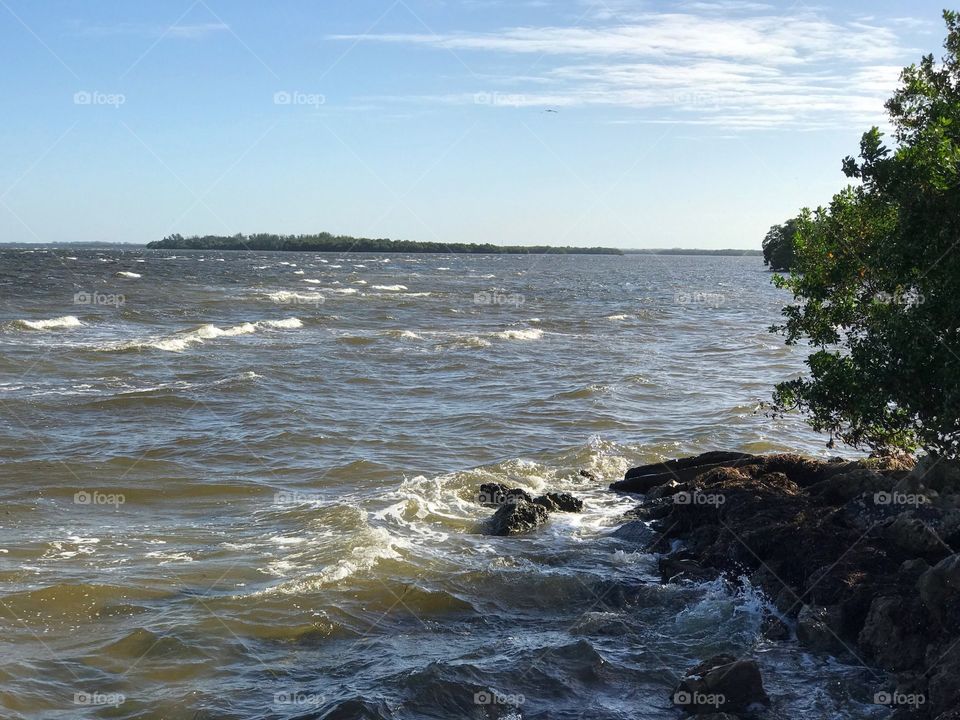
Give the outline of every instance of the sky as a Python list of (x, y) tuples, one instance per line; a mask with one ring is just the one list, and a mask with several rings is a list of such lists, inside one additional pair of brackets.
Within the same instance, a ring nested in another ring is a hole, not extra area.
[(883, 102), (897, 85), (899, 70), (927, 53), (942, 54), (942, 3), (851, 0), (833, 5), (740, 0), (649, 2), (637, 0), (163, 0), (156, 1), (0, 0), (0, 153), (0, 242), (98, 241), (143, 243), (169, 235), (321, 232), (427, 241), (609, 246), (616, 247), (758, 248), (767, 229), (807, 206), (822, 205), (846, 183), (839, 166), (869, 127), (886, 123)]

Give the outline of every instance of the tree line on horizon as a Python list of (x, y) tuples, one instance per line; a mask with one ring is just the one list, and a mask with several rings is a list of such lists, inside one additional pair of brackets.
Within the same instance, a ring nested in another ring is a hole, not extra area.
[(598, 247), (545, 246), (504, 246), (491, 244), (457, 243), (361, 238), (323, 233), (307, 235), (294, 235), (260, 234), (224, 236), (212, 235), (185, 237), (177, 233), (147, 244), (148, 249), (237, 250), (268, 251), (365, 252), (448, 253), (483, 254), (591, 254), (624, 255), (621, 249)]

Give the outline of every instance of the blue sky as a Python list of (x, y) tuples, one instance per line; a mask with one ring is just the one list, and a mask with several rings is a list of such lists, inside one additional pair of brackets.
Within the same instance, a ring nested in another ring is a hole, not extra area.
[(852, 0), (835, 6), (722, 0), (661, 3), (617, 0), (353, 0), (346, 2), (185, 0), (174, 2), (0, 0), (0, 53), (4, 63), (0, 181), (0, 242), (106, 241), (147, 242), (171, 233), (316, 232), (454, 242), (539, 243), (633, 247), (758, 247), (767, 228), (804, 206), (825, 203), (845, 182), (839, 170), (843, 155), (855, 153), (861, 132), (884, 121), (882, 102), (896, 85), (899, 68), (928, 52), (941, 53), (941, 3)]

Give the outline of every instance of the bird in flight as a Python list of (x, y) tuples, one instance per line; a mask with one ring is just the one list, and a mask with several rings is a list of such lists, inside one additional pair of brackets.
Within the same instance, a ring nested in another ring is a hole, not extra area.
[(554, 114), (558, 113), (558, 110), (550, 108), (548, 108), (544, 110), (544, 112), (549, 113), (554, 113)]

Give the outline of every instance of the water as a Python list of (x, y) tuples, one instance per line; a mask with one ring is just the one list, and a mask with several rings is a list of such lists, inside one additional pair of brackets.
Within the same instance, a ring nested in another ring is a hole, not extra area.
[[(761, 597), (715, 585), (660, 586), (654, 558), (607, 536), (634, 502), (604, 490), (631, 465), (713, 449), (764, 452), (791, 449), (824, 455), (824, 441), (795, 418), (772, 421), (755, 410), (775, 382), (802, 370), (803, 353), (766, 332), (784, 301), (757, 258), (555, 256), (345, 255), (11, 249), (0, 251), (0, 452), (3, 458), (0, 569), (1, 715), (13, 718), (677, 718), (668, 697), (682, 670), (717, 651), (758, 656), (776, 703), (767, 717), (855, 718), (884, 716), (869, 704), (875, 675), (863, 669), (820, 660), (759, 638)], [(491, 511), (474, 502), (480, 482), (573, 492), (587, 503), (582, 515), (554, 515), (542, 531), (524, 538), (491, 538), (477, 531)]]

